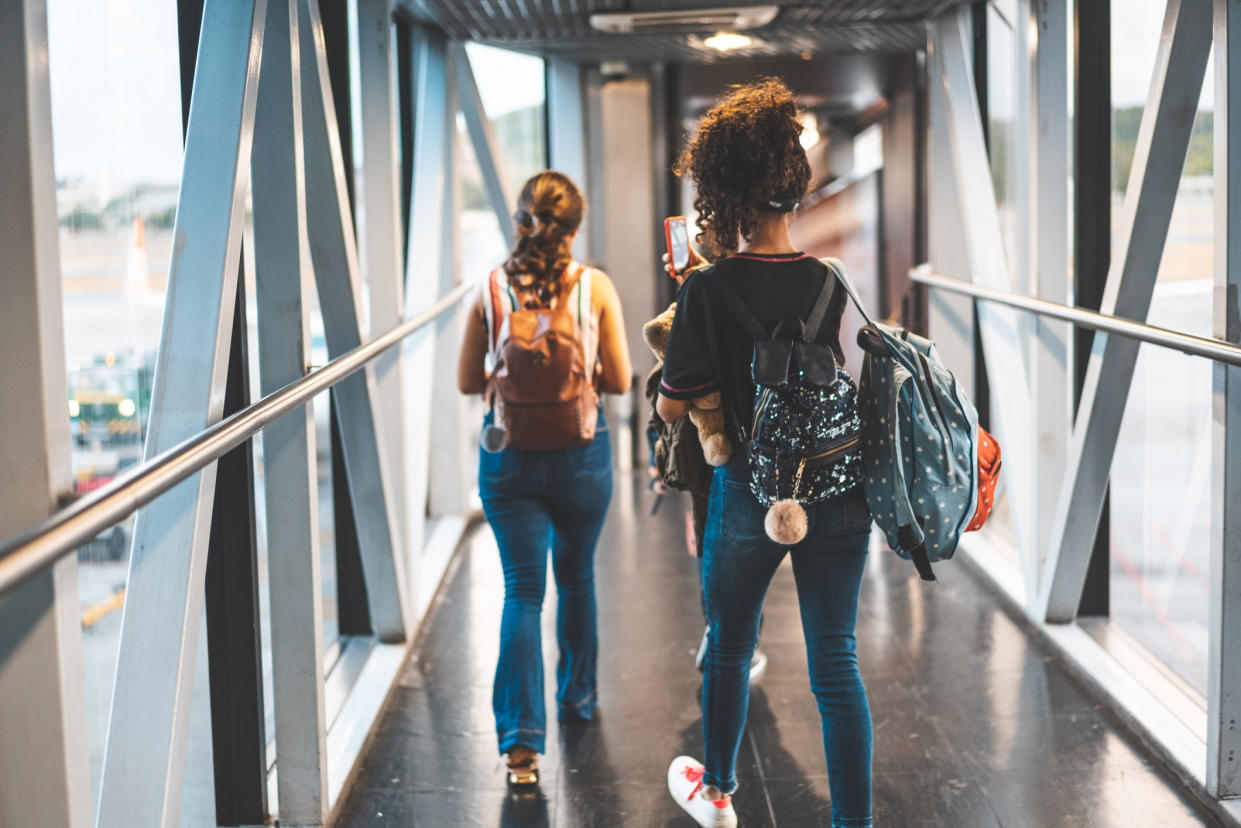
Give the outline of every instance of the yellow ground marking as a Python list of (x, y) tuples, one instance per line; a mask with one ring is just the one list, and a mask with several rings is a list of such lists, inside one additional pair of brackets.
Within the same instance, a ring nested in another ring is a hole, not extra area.
[(86, 607), (82, 614), (81, 625), (84, 630), (93, 626), (109, 614), (123, 606), (125, 597), (125, 589), (121, 588), (108, 598)]

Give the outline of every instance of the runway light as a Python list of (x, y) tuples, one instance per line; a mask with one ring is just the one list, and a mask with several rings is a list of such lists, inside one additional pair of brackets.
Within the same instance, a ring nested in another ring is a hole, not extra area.
[(117, 408), (118, 414), (122, 417), (129, 418), (133, 416), (136, 410), (135, 402), (128, 398), (124, 398), (118, 403)]
[(751, 45), (752, 41), (750, 37), (732, 32), (717, 32), (716, 34), (703, 40), (703, 44), (718, 51), (722, 52)]

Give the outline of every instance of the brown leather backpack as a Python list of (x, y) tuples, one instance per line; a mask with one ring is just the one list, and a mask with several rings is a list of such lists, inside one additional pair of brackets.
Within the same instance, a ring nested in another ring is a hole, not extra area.
[(593, 330), (586, 315), (592, 313), (589, 271), (574, 263), (574, 280), (565, 282), (553, 307), (522, 308), (508, 287), (506, 276), (500, 268), (492, 272), (489, 282), (490, 296), (488, 322), (492, 338), (490, 393), (497, 421), (507, 430), (507, 447), (529, 450), (556, 450), (585, 446), (593, 440), (596, 431), (598, 398), (594, 383), (594, 347), (586, 348), (582, 329)]

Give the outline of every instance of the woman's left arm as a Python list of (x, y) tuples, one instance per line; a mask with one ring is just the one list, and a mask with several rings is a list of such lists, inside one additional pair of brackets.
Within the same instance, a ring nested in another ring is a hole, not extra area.
[(486, 375), (484, 362), (488, 347), (488, 331), (481, 297), (471, 305), (467, 315), (466, 326), (459, 354), (457, 377), (459, 391), (463, 394), (482, 394), (486, 388)]
[(620, 300), (613, 284), (606, 275), (596, 270), (597, 276), (592, 282), (592, 291), (596, 306), (599, 310), (599, 359), (601, 367), (598, 390), (604, 393), (621, 394), (627, 393), (631, 387), (633, 376)]

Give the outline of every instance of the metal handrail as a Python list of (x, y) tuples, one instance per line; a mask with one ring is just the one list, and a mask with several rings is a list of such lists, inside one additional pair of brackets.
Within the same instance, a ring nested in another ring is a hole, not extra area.
[(377, 356), (428, 324), (457, 304), (476, 287), (466, 282), (397, 327), (349, 351), (299, 379), (135, 467), (66, 508), (0, 546), (0, 598), (131, 513), (254, 436), (260, 430), (361, 369)]
[(1119, 335), (1235, 366), (1241, 367), (1241, 346), (1213, 337), (1203, 337), (1137, 322), (1111, 315), (982, 286), (933, 272), (927, 264), (909, 270), (909, 278), (916, 283), (1006, 305), (1040, 315), (1056, 318), (1086, 328)]

